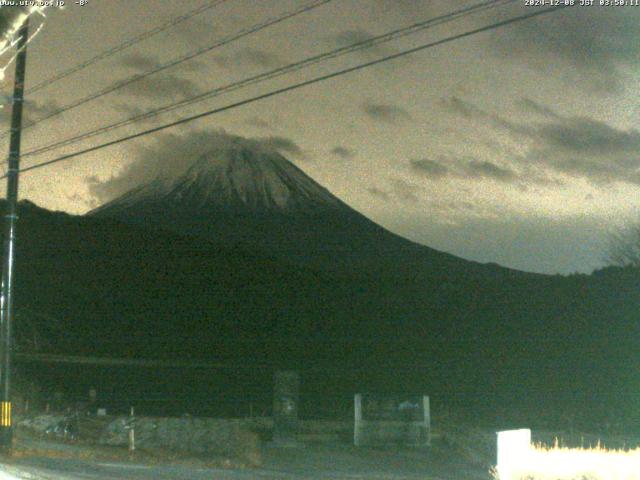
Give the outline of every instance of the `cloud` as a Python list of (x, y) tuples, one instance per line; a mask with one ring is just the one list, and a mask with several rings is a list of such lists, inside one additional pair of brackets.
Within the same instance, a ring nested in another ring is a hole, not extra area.
[(367, 31), (362, 29), (358, 29), (354, 30), (345, 30), (331, 37), (332, 42), (339, 48), (346, 47), (353, 45), (361, 45), (357, 48), (364, 48), (358, 51), (359, 54), (368, 57), (374, 57), (376, 58), (390, 54), (393, 50), (383, 44), (375, 45), (370, 42), (376, 37)]
[(339, 46), (348, 46), (357, 43), (367, 42), (373, 39), (375, 36), (365, 30), (359, 29), (357, 30), (347, 30), (339, 33), (335, 35), (334, 39)]
[(450, 156), (447, 158), (444, 157), (439, 161), (428, 159), (413, 159), (409, 161), (409, 168), (414, 173), (428, 178), (434, 180), (438, 180), (447, 177), (452, 177), (475, 180), (488, 179), (506, 183), (514, 183), (524, 180), (513, 170), (509, 168), (500, 166), (493, 162), (485, 160), (467, 159)]
[(640, 148), (640, 132), (636, 130), (630, 130), (626, 131), (614, 128), (603, 122), (584, 117), (573, 117), (542, 125), (537, 128), (537, 135), (550, 146), (578, 154), (604, 154), (631, 153), (638, 152)]
[(157, 67), (159, 63), (157, 56), (147, 55), (139, 53), (131, 53), (133, 54), (128, 54), (121, 57), (118, 63), (123, 66), (129, 68), (135, 69), (140, 71), (144, 71), (153, 69)]
[(473, 178), (487, 178), (508, 183), (515, 181), (520, 177), (511, 169), (501, 167), (489, 161), (471, 161), (464, 167), (469, 176)]
[(348, 148), (341, 146), (335, 146), (331, 151), (331, 153), (335, 156), (345, 160), (353, 158), (355, 156), (355, 152), (352, 150)]
[(417, 194), (419, 190), (417, 186), (405, 180), (398, 178), (394, 178), (390, 181), (393, 194), (399, 199), (404, 202), (409, 203), (418, 203), (418, 198)]
[(246, 120), (245, 123), (247, 125), (263, 129), (272, 129), (272, 124), (268, 121), (259, 117), (255, 116)]
[(419, 17), (429, 18), (434, 16), (438, 10), (438, 6), (447, 8), (451, 5), (449, 0), (440, 1), (432, 0), (429, 2), (417, 2), (414, 0), (375, 0), (373, 3), (378, 5), (381, 9), (380, 13), (387, 13), (394, 10), (404, 14), (405, 13), (415, 20), (417, 14), (421, 16)]
[(470, 102), (468, 102), (456, 96), (452, 96), (441, 99), (442, 106), (451, 113), (456, 114), (465, 118), (470, 119), (485, 118), (489, 116), (486, 112)]
[[(160, 97), (169, 98), (183, 98), (195, 95), (198, 91), (196, 83), (174, 72), (162, 71), (134, 81), (124, 86), (117, 91), (121, 95), (152, 99)], [(158, 68), (162, 63), (156, 55), (149, 55), (137, 53), (133, 53), (124, 56), (119, 60), (118, 65), (135, 71), (134, 75), (123, 80), (133, 79), (139, 75), (145, 74)], [(204, 68), (202, 63), (190, 61), (180, 65), (180, 73), (195, 72), (201, 72)], [(119, 85), (117, 81), (114, 86)]]
[[(508, 28), (497, 30), (492, 34), (492, 42), (499, 56), (523, 63), (533, 68), (554, 68), (553, 63), (560, 64), (565, 73), (565, 80), (572, 82), (578, 79), (589, 80), (582, 84), (582, 88), (604, 92), (616, 92), (625, 87), (619, 74), (621, 67), (637, 67), (640, 62), (636, 49), (637, 39), (640, 34), (640, 10), (636, 8), (616, 8), (593, 6), (586, 8), (570, 8), (543, 16), (514, 24)], [(526, 7), (520, 7), (524, 12), (528, 11)]]
[[(59, 111), (61, 107), (57, 102), (49, 100), (41, 101), (37, 101), (29, 99), (25, 99), (23, 109), (23, 124), (27, 125), (38, 120), (49, 116)], [(12, 100), (11, 97), (4, 99), (2, 107), (0, 110), (0, 124), (4, 126), (4, 128), (9, 128), (11, 123), (12, 109)]]
[[(164, 64), (157, 55), (134, 53), (133, 53), (122, 56), (118, 61), (118, 65), (144, 73), (156, 69)], [(181, 65), (179, 67), (182, 72), (200, 72), (207, 67), (204, 63), (194, 60), (190, 60), (179, 64)], [(159, 73), (159, 75), (163, 75), (163, 73)]]
[(300, 146), (298, 145), (291, 139), (279, 136), (271, 136), (255, 139), (264, 147), (285, 154), (293, 155), (299, 157), (304, 157), (304, 153)]
[(148, 183), (156, 179), (172, 179), (184, 174), (191, 165), (204, 155), (226, 147), (229, 144), (246, 146), (253, 149), (263, 149), (269, 151), (290, 152), (301, 152), (300, 148), (292, 140), (281, 137), (247, 138), (232, 135), (220, 130), (211, 131), (199, 130), (191, 130), (184, 133), (166, 133), (157, 137), (153, 143), (137, 145), (133, 151), (132, 161), (123, 167), (109, 178), (105, 179), (92, 176), (85, 178), (91, 197), (100, 204), (117, 197), (137, 187)]
[(404, 203), (409, 203), (413, 204), (417, 203), (419, 199), (418, 197), (419, 187), (401, 178), (395, 177), (388, 180), (388, 189), (384, 189), (374, 186), (367, 188), (367, 192), (372, 196), (387, 203), (393, 199), (399, 200)]
[(525, 156), (524, 160), (533, 164), (543, 165), (554, 170), (574, 177), (583, 178), (596, 184), (603, 185), (618, 182), (640, 185), (640, 131), (633, 129), (625, 130), (616, 128), (597, 120), (581, 117), (566, 117), (550, 122), (534, 125), (531, 129), (532, 146)]
[(428, 159), (414, 159), (410, 161), (410, 167), (413, 172), (429, 177), (429, 178), (438, 179), (446, 176), (450, 173), (450, 169), (442, 164), (440, 162)]
[(224, 68), (245, 67), (247, 66), (273, 69), (283, 65), (285, 63), (281, 57), (275, 53), (253, 48), (247, 48), (238, 51), (231, 55), (219, 55), (213, 58), (213, 62), (219, 66)]
[(75, 204), (79, 204), (83, 205), (88, 209), (92, 209), (96, 208), (100, 205), (96, 199), (92, 197), (88, 198), (78, 193), (72, 194), (65, 194), (65, 198), (71, 202)]
[(522, 97), (517, 103), (520, 108), (524, 111), (528, 113), (532, 113), (540, 116), (554, 118), (556, 119), (560, 117), (554, 110), (547, 106), (541, 104), (527, 97)]
[[(450, 112), (471, 122), (479, 128), (488, 127), (509, 134), (512, 138), (511, 147), (506, 147), (500, 158), (511, 165), (498, 165), (490, 159), (477, 159), (470, 162), (462, 170), (469, 176), (511, 182), (518, 180), (525, 184), (532, 183), (557, 186), (563, 183), (558, 174), (585, 179), (598, 185), (622, 182), (640, 185), (640, 131), (636, 129), (622, 129), (591, 117), (566, 116), (525, 97), (516, 103), (522, 109), (535, 114), (527, 123), (516, 123), (496, 114), (488, 112), (471, 103), (456, 97), (443, 99), (442, 105)], [(459, 166), (459, 162), (453, 162), (448, 158), (446, 164)], [(516, 170), (524, 170), (527, 175), (517, 174)], [(416, 165), (411, 168), (416, 171)]]
[(396, 105), (389, 104), (367, 103), (362, 106), (363, 110), (368, 117), (376, 121), (394, 124), (411, 119), (410, 114), (404, 109)]
[(211, 22), (197, 17), (193, 17), (187, 22), (182, 22), (172, 27), (172, 30), (179, 35), (181, 40), (191, 48), (196, 45), (204, 41), (209, 42), (213, 35), (217, 35), (219, 33), (217, 27), (213, 26)]
[(469, 120), (480, 120), (485, 123), (504, 130), (513, 135), (529, 135), (528, 126), (510, 121), (499, 115), (487, 112), (472, 103), (455, 96), (444, 98), (440, 101), (443, 108), (451, 113)]
[(372, 196), (384, 201), (389, 201), (390, 197), (389, 193), (383, 190), (376, 187), (369, 187), (368, 189), (367, 187), (367, 192), (372, 195)]
[(119, 90), (121, 95), (133, 96), (139, 98), (155, 99), (160, 98), (184, 98), (193, 96), (198, 93), (198, 88), (194, 81), (180, 77), (176, 75), (164, 75), (158, 76), (154, 75), (134, 82), (125, 86)]

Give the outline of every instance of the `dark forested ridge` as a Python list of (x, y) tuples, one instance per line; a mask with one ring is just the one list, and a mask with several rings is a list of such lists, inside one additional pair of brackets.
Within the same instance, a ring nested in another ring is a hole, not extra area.
[[(428, 392), (439, 406), (472, 407), (493, 419), (514, 411), (536, 419), (570, 413), (603, 423), (610, 418), (637, 418), (639, 383), (638, 362), (640, 274), (637, 270), (609, 268), (590, 275), (560, 276), (533, 275), (472, 263), (466, 275), (463, 259), (455, 259), (455, 268), (429, 270), (429, 264), (417, 264), (414, 270), (357, 269), (333, 271), (287, 260), (272, 253), (159, 230), (150, 230), (104, 218), (82, 217), (50, 212), (27, 202), (21, 202), (16, 263), (17, 331), (22, 352), (33, 348), (32, 333), (37, 330), (39, 351), (65, 354), (164, 359), (215, 360), (239, 367), (216, 384), (216, 391), (246, 382), (269, 389), (269, 367), (286, 367), (303, 371), (303, 390), (319, 395), (350, 394), (358, 390), (407, 390)], [(87, 382), (76, 369), (68, 369), (83, 386)]]

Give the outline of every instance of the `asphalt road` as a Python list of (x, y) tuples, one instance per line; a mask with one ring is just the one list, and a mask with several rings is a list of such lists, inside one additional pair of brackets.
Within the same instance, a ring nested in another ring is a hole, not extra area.
[[(0, 461), (0, 480), (75, 480), (82, 479), (105, 480), (152, 480), (240, 480), (249, 479), (268, 480), (272, 479), (293, 480), (491, 480), (487, 466), (466, 460), (463, 452), (448, 445), (436, 446), (424, 449), (391, 449), (357, 448), (347, 444), (328, 444), (301, 445), (293, 448), (266, 446), (261, 451), (261, 463), (259, 468), (215, 468), (184, 464), (145, 464), (81, 459), (84, 451), (79, 449), (76, 456), (18, 456)], [(59, 444), (62, 451), (67, 453), (75, 451), (73, 445)], [(59, 453), (49, 441), (47, 449)]]
[(137, 465), (102, 462), (87, 462), (75, 460), (61, 459), (34, 458), (27, 460), (21, 460), (12, 465), (0, 465), (0, 480), (15, 480), (19, 479), (40, 480), (77, 480), (81, 479), (104, 480), (150, 480), (154, 479), (163, 480), (225, 480), (262, 479), (266, 480), (277, 479), (290, 479), (306, 478), (285, 472), (261, 470), (233, 470), (205, 468), (196, 468), (184, 466), (157, 466)]
[(421, 475), (413, 475), (369, 472), (357, 473), (334, 471), (319, 471), (315, 469), (306, 472), (300, 471), (288, 471), (268, 469), (243, 469), (196, 468), (185, 466), (157, 466), (137, 465), (103, 462), (88, 462), (64, 459), (32, 458), (19, 460), (13, 465), (0, 465), (0, 480), (15, 480), (19, 479), (40, 480), (77, 480), (81, 479), (104, 480), (240, 480), (248, 479), (269, 480), (316, 480), (320, 479), (335, 480), (341, 479), (350, 480), (439, 480), (444, 478)]

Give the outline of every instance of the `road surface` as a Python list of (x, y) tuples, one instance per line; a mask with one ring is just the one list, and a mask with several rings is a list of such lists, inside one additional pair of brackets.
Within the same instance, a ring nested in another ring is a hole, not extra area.
[(306, 447), (283, 449), (267, 449), (260, 468), (233, 469), (215, 468), (206, 468), (184, 465), (148, 465), (99, 461), (85, 461), (74, 459), (35, 457), (13, 459), (8, 463), (0, 465), (0, 480), (78, 480), (82, 479), (101, 480), (246, 480), (252, 479), (266, 480), (487, 480), (491, 478), (487, 469), (453, 461), (443, 462), (440, 456), (424, 450), (391, 452), (382, 450), (366, 450), (350, 448)]

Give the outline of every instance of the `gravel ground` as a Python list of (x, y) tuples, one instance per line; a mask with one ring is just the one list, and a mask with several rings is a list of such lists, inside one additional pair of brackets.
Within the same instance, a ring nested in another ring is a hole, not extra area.
[[(432, 447), (416, 449), (404, 448), (357, 448), (343, 441), (301, 443), (295, 447), (275, 447), (266, 442), (261, 446), (261, 462), (259, 466), (243, 464), (228, 458), (190, 457), (170, 452), (136, 452), (135, 457), (129, 457), (127, 450), (122, 448), (85, 445), (77, 442), (67, 442), (22, 434), (17, 436), (14, 456), (1, 462), (0, 479), (30, 479), (34, 480), (65, 479), (114, 479), (177, 479), (288, 479), (435, 480), (489, 480), (490, 457), (478, 451), (469, 454), (469, 448), (458, 445), (454, 437), (442, 436), (434, 438)], [(2, 478), (2, 472), (14, 475)]]

